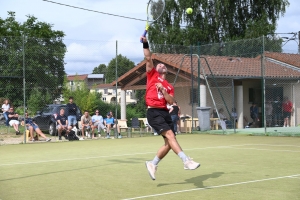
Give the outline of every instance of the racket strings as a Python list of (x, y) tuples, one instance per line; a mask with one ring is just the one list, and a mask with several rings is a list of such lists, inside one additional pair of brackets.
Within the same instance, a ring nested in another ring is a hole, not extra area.
[(162, 14), (164, 10), (165, 6), (165, 1), (163, 0), (153, 0), (151, 1), (150, 1), (148, 9), (148, 21), (154, 21), (158, 19)]

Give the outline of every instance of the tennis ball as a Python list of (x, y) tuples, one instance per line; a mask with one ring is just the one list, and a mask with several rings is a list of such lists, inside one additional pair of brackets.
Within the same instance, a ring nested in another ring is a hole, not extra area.
[(187, 14), (192, 14), (193, 10), (192, 8), (187, 8), (186, 11)]

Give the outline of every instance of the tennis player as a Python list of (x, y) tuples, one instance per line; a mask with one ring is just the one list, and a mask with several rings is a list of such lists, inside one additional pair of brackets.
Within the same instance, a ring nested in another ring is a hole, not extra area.
[(143, 50), (146, 61), (147, 84), (146, 89), (146, 97), (145, 97), (147, 108), (147, 119), (151, 127), (152, 127), (162, 136), (164, 140), (164, 144), (158, 151), (156, 155), (152, 161), (146, 161), (146, 166), (150, 176), (152, 180), (155, 180), (155, 172), (156, 172), (158, 163), (166, 156), (171, 149), (181, 158), (184, 164), (184, 169), (191, 170), (197, 169), (201, 165), (194, 161), (185, 154), (179, 144), (175, 136), (173, 128), (173, 123), (170, 115), (167, 108), (167, 103), (172, 105), (174, 101), (174, 89), (172, 85), (168, 83), (166, 79), (167, 69), (165, 65), (161, 63), (157, 64), (155, 68), (151, 57), (151, 53), (149, 49), (149, 45), (147, 40), (145, 37), (141, 37), (141, 41), (143, 41)]

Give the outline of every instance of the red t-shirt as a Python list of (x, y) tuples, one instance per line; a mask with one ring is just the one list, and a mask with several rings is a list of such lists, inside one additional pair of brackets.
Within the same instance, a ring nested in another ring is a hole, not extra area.
[(164, 97), (162, 93), (162, 92), (157, 89), (155, 84), (160, 82), (166, 91), (169, 95), (174, 96), (174, 89), (172, 85), (168, 83), (169, 82), (161, 78), (158, 72), (157, 72), (154, 67), (151, 71), (147, 72), (147, 79), (146, 94), (145, 98), (146, 102), (146, 105), (149, 106), (161, 108), (168, 110), (167, 107), (167, 102)]
[(284, 112), (292, 112), (293, 105), (291, 101), (287, 101), (282, 103), (282, 108)]

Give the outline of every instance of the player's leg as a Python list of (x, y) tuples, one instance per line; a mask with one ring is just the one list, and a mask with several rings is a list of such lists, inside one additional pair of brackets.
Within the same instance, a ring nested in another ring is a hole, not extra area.
[(166, 138), (164, 138), (165, 143), (158, 151), (156, 155), (152, 161), (146, 161), (146, 167), (150, 176), (152, 180), (155, 180), (155, 174), (157, 170), (157, 166), (160, 161), (167, 155), (171, 148), (168, 142), (168, 139)]

